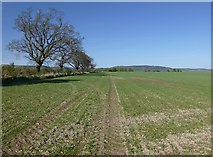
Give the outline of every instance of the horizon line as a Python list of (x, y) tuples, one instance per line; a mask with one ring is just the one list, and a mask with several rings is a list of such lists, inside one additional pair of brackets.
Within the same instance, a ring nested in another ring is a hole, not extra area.
[[(175, 67), (162, 65), (158, 65), (142, 64), (135, 64), (131, 65), (121, 65), (107, 66), (101, 67), (97, 66), (95, 69), (107, 68), (118, 67), (124, 67), (139, 66), (146, 66), (161, 67), (169, 68), (176, 69), (174, 68), (179, 69), (204, 69), (209, 70), (213, 69), (213, 67), (208, 68), (202, 67)], [(36, 66), (32, 64), (31, 65), (25, 64), (24, 64), (13, 64), (16, 66)], [(52, 68), (50, 67), (54, 68), (58, 66), (54, 66), (44, 65), (41, 67), (48, 67)], [(10, 62), (12, 63), (2, 64), (1, 62), (0, 66), (7, 65), (9, 65), (14, 62)], [(63, 66), (66, 67), (68, 66)]]

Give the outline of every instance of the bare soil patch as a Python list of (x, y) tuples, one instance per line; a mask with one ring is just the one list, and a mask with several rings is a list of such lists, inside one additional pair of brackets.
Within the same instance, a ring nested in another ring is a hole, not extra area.
[(141, 143), (141, 147), (144, 148), (144, 154), (147, 155), (174, 155), (172, 154), (181, 155), (188, 155), (186, 154), (195, 155), (208, 155), (211, 151), (211, 128), (207, 126), (203, 129), (199, 129), (194, 132), (196, 133), (191, 133), (187, 132), (179, 134), (172, 134), (168, 135), (165, 139), (162, 139), (157, 142), (142, 140)]
[[(167, 112), (158, 112), (154, 113), (144, 114), (142, 116), (132, 117), (125, 118), (123, 121), (129, 124), (141, 124), (141, 125), (145, 123), (159, 123), (167, 121), (171, 121), (175, 120), (179, 118), (188, 118), (196, 116), (204, 116), (208, 114), (206, 111), (199, 109), (189, 109), (183, 110), (179, 109), (177, 110), (167, 110)], [(209, 112), (210, 110), (210, 109), (208, 110)], [(210, 112), (209, 113), (210, 114)]]

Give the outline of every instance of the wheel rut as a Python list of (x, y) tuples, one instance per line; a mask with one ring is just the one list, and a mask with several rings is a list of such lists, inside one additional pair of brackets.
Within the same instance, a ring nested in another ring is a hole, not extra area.
[[(103, 96), (103, 93), (99, 93), (102, 95), (102, 100), (106, 103), (103, 103), (103, 109), (102, 114), (100, 118), (97, 123), (97, 129), (100, 128), (100, 132), (95, 133), (94, 137), (98, 137), (100, 141), (97, 141), (98, 147), (98, 154), (103, 155), (127, 155), (127, 150), (125, 144), (125, 140), (124, 136), (125, 128), (122, 121), (124, 117), (123, 111), (120, 102), (116, 87), (113, 78), (109, 76), (109, 88), (108, 95)], [(47, 113), (34, 123), (24, 130), (16, 135), (7, 143), (5, 143), (6, 147), (2, 150), (4, 155), (22, 155), (26, 152), (30, 152), (34, 147), (37, 138), (42, 135), (42, 133), (50, 128), (59, 117), (63, 115), (63, 113), (72, 107), (72, 106), (78, 104), (74, 102), (84, 101), (90, 93), (86, 92), (89, 90), (84, 90), (84, 91), (77, 93), (69, 98), (58, 106), (52, 110)]]
[(108, 97), (108, 104), (107, 109), (105, 114), (106, 114), (105, 120), (106, 122), (106, 130), (105, 128), (106, 134), (106, 138), (105, 136), (106, 142), (106, 154), (111, 155), (124, 155), (126, 154), (126, 150), (124, 142), (124, 137), (123, 133), (124, 130), (122, 122), (122, 113), (121, 109), (120, 102), (116, 88), (115, 84), (111, 76), (110, 78), (110, 85)]

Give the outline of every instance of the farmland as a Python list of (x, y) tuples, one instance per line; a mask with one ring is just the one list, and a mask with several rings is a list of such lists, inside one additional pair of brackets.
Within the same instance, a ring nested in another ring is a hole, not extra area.
[(99, 154), (135, 154), (139, 155), (168, 154), (211, 154), (211, 76), (210, 72), (189, 72), (185, 71), (180, 73), (166, 72), (125, 72), (103, 73), (62, 77), (51, 79), (37, 80), (29, 82), (6, 85), (2, 87), (3, 103), (2, 111), (3, 115), (2, 119), (3, 139), (3, 152), (6, 154), (29, 154), (33, 155), (38, 154), (48, 155), (65, 154), (90, 155)]

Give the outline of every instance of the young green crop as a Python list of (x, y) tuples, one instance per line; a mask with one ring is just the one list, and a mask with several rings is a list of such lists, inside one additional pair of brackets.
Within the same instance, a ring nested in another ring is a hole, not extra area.
[[(118, 151), (122, 151), (125, 149), (127, 154), (149, 155), (168, 154), (209, 154), (211, 146), (210, 138), (211, 104), (211, 77), (210, 72), (188, 72), (174, 73), (162, 72), (158, 73), (150, 72), (121, 72), (123, 73), (115, 72), (111, 73), (96, 73), (84, 75), (63, 77), (51, 79), (37, 80), (30, 82), (13, 83), (2, 87), (3, 117), (3, 145), (9, 153), (12, 146), (17, 148), (12, 150), (15, 152), (20, 149), (19, 155), (27, 154), (66, 155), (82, 155), (111, 154), (117, 152), (110, 152), (112, 146), (116, 146)], [(119, 149), (122, 145), (118, 139), (110, 139), (110, 137), (120, 137), (123, 141), (124, 149)], [(119, 132), (116, 128), (121, 128)], [(190, 142), (193, 137), (194, 141)]]

